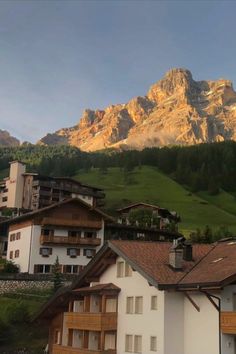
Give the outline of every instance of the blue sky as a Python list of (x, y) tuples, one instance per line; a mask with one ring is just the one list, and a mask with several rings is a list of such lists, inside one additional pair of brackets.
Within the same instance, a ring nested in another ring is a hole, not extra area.
[(235, 23), (236, 1), (187, 1), (108, 0), (84, 1), (56, 0), (44, 1), (0, 0), (0, 129), (6, 129), (20, 139), (35, 142), (48, 132), (52, 132), (58, 129), (75, 125), (79, 120), (84, 109), (100, 109), (112, 104), (127, 102), (131, 98), (138, 95), (145, 95), (150, 85), (161, 78), (167, 70), (173, 67), (185, 67), (192, 71), (195, 80), (224, 78), (231, 79), (236, 87), (236, 28)]

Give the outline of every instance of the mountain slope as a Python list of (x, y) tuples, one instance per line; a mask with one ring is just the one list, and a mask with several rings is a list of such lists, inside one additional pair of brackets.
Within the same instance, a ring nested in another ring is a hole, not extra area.
[(106, 202), (105, 209), (110, 212), (121, 207), (133, 202), (141, 201), (156, 204), (178, 212), (181, 217), (180, 230), (187, 234), (192, 230), (199, 228), (203, 229), (207, 225), (215, 229), (221, 226), (226, 226), (232, 231), (236, 232), (236, 208), (234, 209), (230, 203), (227, 209), (227, 199), (224, 192), (222, 193), (224, 200), (224, 209), (220, 207), (219, 200), (220, 196), (216, 196), (216, 200), (212, 196), (208, 201), (196, 195), (191, 193), (174, 181), (165, 175), (161, 173), (154, 167), (143, 166), (142, 169), (137, 168), (130, 174), (130, 183), (126, 184), (124, 178), (124, 173), (118, 168), (109, 168), (107, 174), (101, 174), (98, 169), (94, 169), (87, 173), (79, 171), (76, 177), (80, 180), (89, 184), (96, 185), (104, 189), (106, 193)]
[(163, 78), (152, 86), (145, 97), (137, 97), (124, 104), (112, 105), (103, 110), (86, 110), (78, 124), (71, 128), (62, 129), (53, 134), (49, 134), (40, 140), (40, 144), (68, 144), (76, 146), (85, 151), (94, 151), (111, 147), (120, 148), (130, 148), (141, 149), (148, 146), (160, 146), (176, 144), (190, 145), (199, 143), (229, 140), (236, 140), (236, 94), (230, 81), (221, 79), (217, 81), (194, 81), (191, 72), (185, 69), (171, 69)]
[(0, 146), (16, 146), (20, 145), (20, 141), (14, 137), (9, 134), (9, 132), (0, 129)]

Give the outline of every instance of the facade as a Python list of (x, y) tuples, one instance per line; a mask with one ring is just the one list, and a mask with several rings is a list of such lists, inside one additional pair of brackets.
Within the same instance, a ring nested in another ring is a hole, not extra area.
[(62, 273), (79, 273), (82, 269), (103, 245), (104, 239), (104, 223), (112, 219), (99, 210), (78, 199), (69, 199), (44, 208), (9, 220), (7, 259), (15, 262), (20, 268), (20, 272), (33, 273), (51, 273), (53, 264), (58, 256), (61, 267)]
[(105, 196), (104, 192), (98, 188), (86, 185), (70, 178), (62, 177), (55, 178), (46, 176), (42, 176), (36, 173), (26, 173), (26, 166), (24, 163), (17, 161), (10, 162), (10, 175), (0, 183), (0, 208), (11, 208), (29, 210), (36, 210), (69, 198), (78, 198), (94, 206), (99, 206), (103, 205), (103, 200)]
[(50, 325), (49, 338), (49, 354), (119, 354), (132, 353), (155, 354), (235, 354), (236, 318), (235, 296), (236, 292), (236, 241), (228, 240), (211, 245), (194, 245), (191, 249), (190, 245), (175, 241), (173, 246), (168, 242), (119, 241), (115, 240), (105, 245), (87, 266), (70, 289), (61, 289), (44, 307), (39, 315), (38, 319), (48, 320)]
[(153, 227), (157, 225), (158, 222), (160, 229), (164, 229), (168, 228), (171, 223), (177, 224), (180, 220), (180, 218), (177, 214), (177, 213), (173, 211), (171, 212), (167, 209), (154, 205), (141, 202), (138, 203), (132, 204), (125, 207), (117, 210), (117, 211), (119, 215), (118, 222), (122, 224), (129, 225), (130, 225), (130, 215), (134, 212), (140, 210), (147, 210), (151, 212), (152, 213), (153, 221)]

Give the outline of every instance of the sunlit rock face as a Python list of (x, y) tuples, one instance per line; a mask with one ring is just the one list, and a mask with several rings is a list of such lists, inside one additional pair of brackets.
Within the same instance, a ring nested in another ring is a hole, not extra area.
[(171, 70), (159, 81), (151, 86), (145, 97), (137, 97), (124, 104), (111, 105), (104, 110), (85, 110), (78, 124), (71, 128), (62, 129), (53, 134), (49, 134), (40, 140), (40, 144), (70, 144), (86, 151), (92, 151), (111, 148), (141, 149), (145, 147), (172, 145), (189, 145), (207, 142), (215, 142), (227, 140), (236, 140), (236, 93), (233, 88), (231, 81), (222, 79), (215, 81), (195, 81), (190, 71), (185, 69), (177, 68)]
[(20, 141), (14, 137), (9, 134), (9, 132), (0, 129), (0, 146), (18, 146), (20, 145)]

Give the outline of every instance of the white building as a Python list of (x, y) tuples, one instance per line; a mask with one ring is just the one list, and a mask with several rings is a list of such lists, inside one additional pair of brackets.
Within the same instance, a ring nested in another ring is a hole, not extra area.
[(12, 219), (8, 220), (9, 227), (8, 242), (7, 259), (15, 262), (20, 268), (20, 272), (35, 273), (50, 273), (57, 257), (59, 258), (63, 273), (79, 273), (82, 269), (103, 245), (104, 239), (104, 224), (106, 220), (112, 220), (98, 209), (91, 206), (78, 199), (69, 199), (58, 203), (20, 216)]
[(236, 242), (231, 240), (211, 245), (194, 245), (192, 250), (190, 246), (177, 245), (172, 248), (170, 243), (164, 242), (120, 241), (115, 240), (105, 245), (87, 266), (69, 291), (65, 289), (45, 305), (38, 318), (50, 321), (49, 346), (50, 354), (101, 354), (105, 353), (114, 354), (136, 353), (151, 354), (235, 354), (236, 320), (236, 284)]

